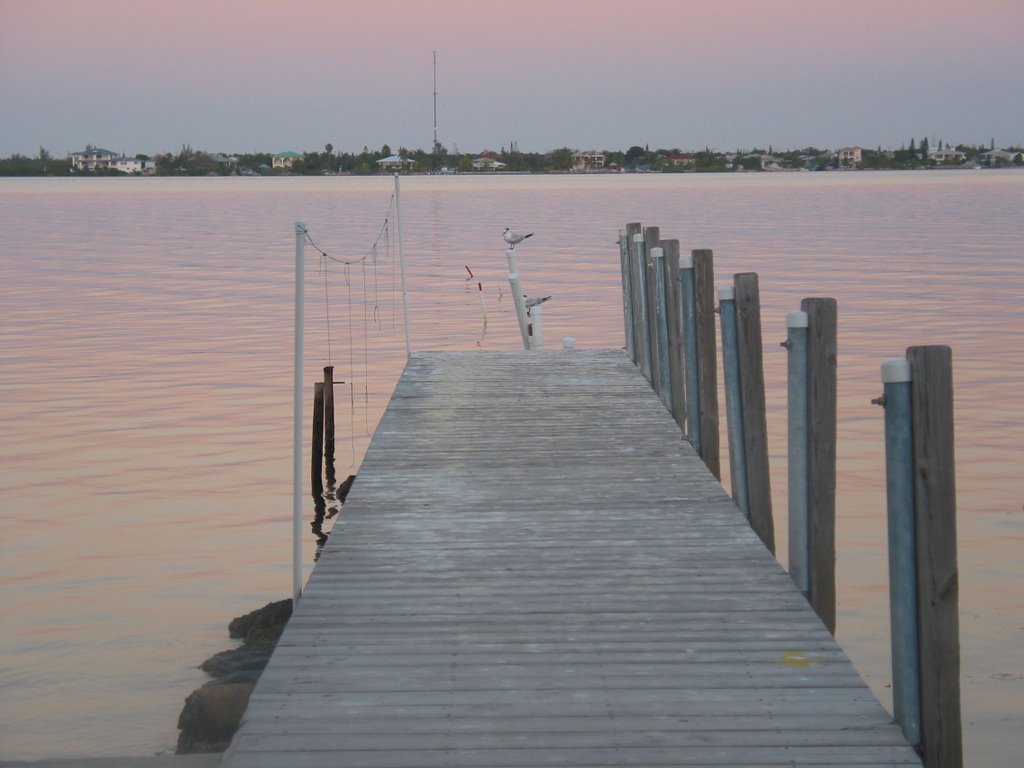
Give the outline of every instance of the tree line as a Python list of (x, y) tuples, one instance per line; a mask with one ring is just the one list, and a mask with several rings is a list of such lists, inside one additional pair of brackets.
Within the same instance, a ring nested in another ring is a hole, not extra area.
[[(361, 152), (340, 152), (327, 143), (323, 151), (305, 152), (287, 167), (274, 168), (274, 154), (261, 152), (236, 154), (229, 157), (184, 146), (177, 152), (161, 153), (152, 158), (139, 154), (135, 158), (153, 162), (155, 174), (164, 176), (249, 175), (322, 175), (326, 174), (369, 175), (381, 173), (380, 159), (396, 155), (402, 158), (404, 170), (411, 173), (472, 172), (474, 155), (450, 152), (440, 143), (433, 151), (400, 149), (395, 153), (386, 143), (377, 151), (364, 147)], [(712, 172), (810, 169), (821, 170), (838, 167), (836, 153), (812, 147), (777, 152), (772, 148), (721, 152), (710, 149), (688, 152), (675, 148), (667, 149), (635, 145), (624, 151), (610, 150), (603, 151), (605, 168), (644, 172)], [(0, 160), (0, 176), (21, 176), (124, 175), (114, 169), (76, 170), (70, 158), (55, 158), (45, 148), (41, 148), (34, 159), (17, 153)], [(502, 163), (504, 171), (526, 173), (565, 172), (575, 167), (574, 151), (567, 146), (543, 153), (521, 152), (514, 141), (510, 146), (487, 154)], [(860, 167), (870, 169), (917, 169), (937, 166), (937, 162), (929, 153), (929, 139), (912, 140), (898, 150), (862, 149)], [(989, 146), (960, 144), (954, 148), (963, 155), (958, 164), (977, 162)], [(1009, 148), (1010, 153), (1017, 153), (1015, 164), (1022, 164), (1021, 148)]]

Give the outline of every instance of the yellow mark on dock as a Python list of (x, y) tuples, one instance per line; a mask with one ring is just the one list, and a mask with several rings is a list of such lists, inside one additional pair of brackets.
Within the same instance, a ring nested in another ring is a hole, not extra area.
[(803, 652), (795, 651), (783, 651), (783, 657), (778, 663), (801, 668), (805, 668), (822, 663), (821, 660), (807, 658)]

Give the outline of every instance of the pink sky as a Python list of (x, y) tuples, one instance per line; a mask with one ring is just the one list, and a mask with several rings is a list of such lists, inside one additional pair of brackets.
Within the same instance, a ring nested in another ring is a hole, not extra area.
[(382, 145), (429, 148), (432, 138), (431, 55), (438, 51), (438, 138), (448, 147), (472, 153), (517, 141), (523, 150), (540, 151), (563, 146), (622, 150), (633, 144), (687, 148), (705, 147), (900, 146), (912, 137), (953, 142), (1024, 144), (1024, 102), (1022, 98), (1024, 4), (1016, 0), (862, 0), (858, 3), (827, 0), (335, 0), (0, 0), (0, 157), (15, 152), (34, 155), (42, 145), (58, 156), (91, 143), (129, 154), (177, 150), (183, 144), (216, 152), (321, 150), (328, 141), (342, 151)]

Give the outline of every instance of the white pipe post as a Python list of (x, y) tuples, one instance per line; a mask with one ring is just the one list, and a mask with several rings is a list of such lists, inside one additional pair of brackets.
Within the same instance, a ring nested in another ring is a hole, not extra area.
[(528, 321), (528, 329), (529, 349), (543, 349), (543, 344), (542, 305), (538, 304), (527, 311)]
[(483, 321), (483, 326), (486, 331), (488, 321), (484, 294), (482, 286), (482, 282), (478, 282), (478, 290)]
[(510, 274), (511, 273), (519, 273), (516, 253), (514, 248), (510, 248), (505, 251)]
[(530, 349), (528, 325), (525, 302), (525, 298), (522, 289), (519, 273), (513, 272), (508, 275), (509, 281), (522, 338), (524, 349)]
[(695, 283), (695, 271), (692, 254), (681, 254), (679, 268), (679, 286), (683, 350), (684, 378), (684, 392), (687, 438), (696, 451), (701, 454), (700, 405), (699, 389), (700, 385), (697, 334)]
[(640, 345), (639, 356), (640, 367), (646, 379), (650, 382), (652, 381), (652, 346), (654, 342), (650, 337), (650, 331), (649, 314), (651, 310), (648, 304), (647, 297), (649, 293), (647, 286), (646, 251), (644, 236), (641, 232), (633, 236), (635, 247), (634, 256), (637, 266), (636, 274), (638, 278), (640, 305), (639, 319), (641, 327), (637, 329)]
[(789, 573), (805, 597), (809, 597), (810, 591), (809, 577), (810, 569), (809, 537), (810, 529), (809, 515), (808, 436), (809, 421), (808, 402), (808, 313), (797, 310), (787, 313), (787, 340), (783, 344), (788, 350), (787, 381), (788, 451)]
[(635, 360), (632, 300), (632, 292), (627, 235), (626, 229), (621, 229), (619, 233), (619, 240), (624, 312), (625, 349), (629, 357)]
[(399, 180), (399, 176), (396, 172), (394, 176), (395, 194), (395, 212), (398, 237), (400, 268), (402, 291), (404, 328), (407, 357), (411, 356), (412, 352), (409, 319), (408, 293), (407, 288), (402, 230)]
[(726, 405), (727, 423), (732, 489), (732, 495), (738, 507), (749, 521), (750, 509), (747, 476), (739, 361), (735, 291), (734, 286), (721, 286), (718, 290)]
[(891, 646), (894, 718), (901, 727), (908, 741), (915, 746), (921, 744), (920, 659), (918, 633), (917, 557), (915, 511), (913, 441), (911, 411), (911, 365), (905, 357), (886, 360), (880, 368), (884, 394), (881, 402), (885, 409), (885, 436), (890, 588)]
[(293, 607), (298, 605), (302, 589), (302, 496), (303, 474), (302, 470), (303, 456), (303, 411), (302, 404), (303, 380), (304, 291), (304, 251), (307, 228), (305, 222), (295, 222), (295, 301), (294, 378), (293, 469)]

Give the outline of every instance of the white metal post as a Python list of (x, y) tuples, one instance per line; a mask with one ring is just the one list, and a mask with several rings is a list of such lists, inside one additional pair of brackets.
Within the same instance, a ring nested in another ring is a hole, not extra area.
[(404, 327), (407, 356), (411, 356), (412, 349), (410, 333), (408, 295), (405, 266), (401, 216), (399, 177), (397, 172), (394, 176), (395, 192), (395, 207), (396, 225), (398, 236), (400, 269), (402, 289), (403, 309)]
[(629, 357), (635, 360), (633, 323), (632, 302), (632, 293), (627, 232), (623, 228), (619, 233), (620, 258), (621, 266), (624, 313), (625, 347)]
[(542, 311), (542, 306), (538, 304), (527, 311), (528, 321), (528, 333), (529, 349), (542, 349), (544, 341), (543, 336)]
[(653, 368), (652, 357), (652, 345), (657, 342), (650, 337), (649, 313), (652, 311), (648, 303), (649, 290), (647, 286), (646, 250), (643, 234), (638, 233), (633, 236), (635, 247), (634, 257), (637, 264), (637, 274), (639, 286), (640, 309), (639, 318), (641, 326), (638, 330), (638, 339), (640, 343), (640, 349), (639, 353), (641, 370), (648, 381), (652, 381), (652, 372)]
[(514, 272), (507, 275), (510, 285), (524, 348), (528, 350), (530, 348), (527, 316), (526, 312), (525, 299), (522, 289), (520, 278), (518, 273)]
[(302, 403), (303, 379), (304, 290), (304, 251), (307, 228), (305, 222), (295, 222), (295, 302), (294, 379), (293, 468), (293, 607), (297, 605), (302, 591), (302, 501), (303, 474), (302, 470), (303, 448), (303, 412)]
[(505, 251), (510, 274), (511, 273), (519, 273), (516, 253), (513, 248), (510, 248)]
[(915, 517), (913, 440), (911, 412), (911, 365), (905, 358), (894, 358), (883, 362), (881, 376), (884, 387), (887, 507), (889, 552), (891, 641), (894, 716), (911, 745), (921, 744), (920, 659), (918, 619), (916, 522)]
[(732, 490), (733, 497), (742, 513), (750, 520), (750, 508), (747, 477), (739, 362), (735, 292), (734, 286), (720, 286), (718, 291), (726, 404), (727, 424)]
[(695, 273), (692, 254), (681, 254), (679, 268), (679, 286), (684, 373), (684, 395), (686, 432), (689, 442), (699, 454), (702, 446), (700, 423), (700, 385), (697, 326), (696, 319)]
[(810, 595), (809, 511), (808, 446), (808, 371), (807, 342), (809, 317), (806, 312), (798, 310), (787, 313), (787, 340), (784, 345), (788, 348), (787, 369), (788, 482), (789, 573), (806, 598)]

